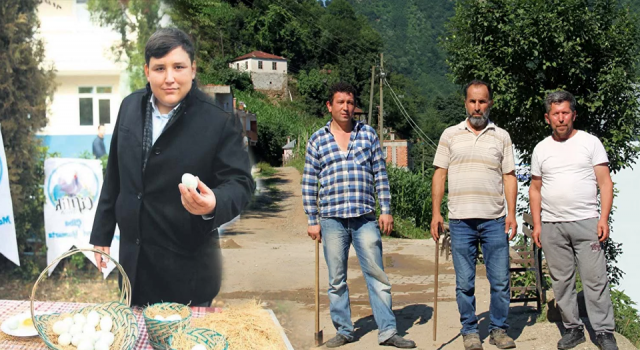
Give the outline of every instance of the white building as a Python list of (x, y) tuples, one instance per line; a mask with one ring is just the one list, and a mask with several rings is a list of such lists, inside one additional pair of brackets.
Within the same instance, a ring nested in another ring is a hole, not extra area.
[(105, 144), (108, 150), (111, 135), (121, 101), (129, 92), (124, 64), (116, 63), (111, 51), (112, 45), (120, 39), (119, 34), (95, 24), (91, 21), (85, 0), (50, 0), (41, 2), (38, 8), (38, 14), (41, 24), (40, 36), (44, 40), (46, 61), (53, 63), (57, 72), (55, 82), (57, 86), (53, 101), (47, 114), (48, 124), (39, 134), (52, 152), (58, 152), (67, 157), (75, 157), (84, 151), (91, 151), (92, 140), (96, 137), (98, 124), (106, 124)]
[(260, 51), (254, 51), (245, 55), (236, 58), (229, 63), (229, 67), (244, 72), (249, 72), (251, 76), (255, 90), (265, 90), (284, 91), (287, 87), (287, 60), (282, 57)]

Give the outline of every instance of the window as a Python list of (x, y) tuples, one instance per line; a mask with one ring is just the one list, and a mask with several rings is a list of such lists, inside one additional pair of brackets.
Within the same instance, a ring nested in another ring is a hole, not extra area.
[(241, 69), (238, 67), (240, 67), (239, 63), (237, 63), (236, 68), (237, 70)]
[(263, 61), (258, 61), (258, 69), (263, 69)]
[(79, 4), (85, 4), (89, 1), (87, 0), (76, 0), (76, 3)]
[(110, 124), (111, 110), (112, 86), (98, 86), (94, 87), (78, 87), (79, 101), (79, 125), (84, 126), (95, 126), (101, 124)]
[(245, 61), (245, 69), (248, 69), (248, 61)]
[(277, 62), (272, 62), (272, 70), (277, 70)]

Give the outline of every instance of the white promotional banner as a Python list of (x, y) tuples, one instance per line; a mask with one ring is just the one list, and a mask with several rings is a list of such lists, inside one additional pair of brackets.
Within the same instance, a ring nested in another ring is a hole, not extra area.
[[(45, 203), (44, 210), (48, 265), (52, 263), (56, 258), (65, 253), (74, 246), (78, 248), (91, 248), (89, 241), (99, 196), (102, 186), (103, 178), (100, 160), (58, 158), (50, 158), (45, 161)], [(110, 254), (114, 259), (119, 260), (119, 232), (116, 228)], [(110, 260), (103, 272), (105, 279), (116, 266)], [(84, 255), (96, 265), (95, 258), (93, 252), (88, 252)], [(55, 266), (48, 271), (50, 275)]]
[(1, 130), (0, 127), (0, 253), (17, 265), (20, 266), (13, 211), (12, 202), (10, 192), (8, 169)]

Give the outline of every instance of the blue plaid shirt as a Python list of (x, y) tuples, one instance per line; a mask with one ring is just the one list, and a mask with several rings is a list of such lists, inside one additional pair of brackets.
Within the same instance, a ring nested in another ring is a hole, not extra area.
[(377, 192), (382, 214), (391, 214), (390, 204), (391, 198), (385, 162), (378, 137), (373, 128), (356, 120), (350, 139), (348, 149), (345, 153), (341, 151), (330, 129), (331, 120), (326, 125), (311, 136), (307, 146), (302, 184), (302, 193), (304, 209), (308, 217), (308, 225), (319, 225), (319, 217), (336, 217), (343, 218), (358, 217), (375, 210), (374, 181)]

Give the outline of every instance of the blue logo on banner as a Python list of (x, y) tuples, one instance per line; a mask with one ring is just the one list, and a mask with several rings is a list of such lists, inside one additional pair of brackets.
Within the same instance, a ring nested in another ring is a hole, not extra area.
[(61, 165), (54, 169), (49, 177), (45, 187), (45, 192), (49, 200), (54, 207), (56, 211), (62, 211), (68, 213), (81, 213), (86, 210), (91, 210), (98, 198), (99, 189), (99, 181), (98, 176), (92, 168), (81, 162), (70, 162)]

